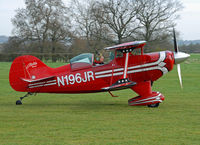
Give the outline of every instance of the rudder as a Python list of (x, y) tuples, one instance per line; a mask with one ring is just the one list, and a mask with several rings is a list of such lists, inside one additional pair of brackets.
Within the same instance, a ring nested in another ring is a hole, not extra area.
[(32, 80), (37, 79), (51, 75), (51, 68), (49, 67), (40, 60), (37, 58), (33, 56), (29, 55), (24, 55), (26, 56), (20, 56), (15, 59), (12, 64), (10, 69), (9, 76), (9, 81), (11, 86), (14, 90), (24, 92), (28, 92), (28, 82), (24, 82), (23, 79), (28, 79)]

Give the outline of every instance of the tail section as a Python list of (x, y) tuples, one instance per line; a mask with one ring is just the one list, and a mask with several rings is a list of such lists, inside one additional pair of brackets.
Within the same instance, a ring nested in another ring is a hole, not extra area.
[(16, 58), (13, 62), (10, 69), (9, 76), (10, 85), (14, 90), (23, 92), (27, 92), (29, 91), (28, 84), (32, 82), (36, 82), (50, 77), (51, 75), (52, 77), (52, 68), (49, 67), (42, 62), (42, 61), (35, 57), (30, 55), (24, 55), (26, 56), (21, 56)]

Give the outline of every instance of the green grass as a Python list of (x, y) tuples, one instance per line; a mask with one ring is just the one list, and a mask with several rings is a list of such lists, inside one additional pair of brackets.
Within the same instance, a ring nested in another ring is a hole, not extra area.
[[(149, 108), (145, 106), (127, 106), (127, 100), (137, 95), (130, 90), (125, 90), (114, 92), (115, 95), (121, 96), (117, 98), (112, 98), (108, 93), (86, 94), (78, 94), (74, 95), (68, 94), (40, 94), (23, 99), (23, 105), (19, 106), (15, 106), (15, 101), (25, 93), (16, 92), (9, 86), (8, 75), (11, 63), (0, 63), (0, 138), (0, 144), (16, 145), (57, 144), (103, 144), (115, 145), (118, 144), (159, 144), (163, 145), (167, 144), (172, 145), (182, 144), (189, 145), (200, 144), (200, 55), (194, 54), (190, 59), (181, 65), (184, 90), (180, 89), (176, 68), (171, 72), (167, 74), (154, 83), (153, 90), (158, 91), (165, 95), (165, 101), (157, 108)], [(53, 64), (48, 63), (49, 66), (58, 66), (63, 65), (60, 63)]]

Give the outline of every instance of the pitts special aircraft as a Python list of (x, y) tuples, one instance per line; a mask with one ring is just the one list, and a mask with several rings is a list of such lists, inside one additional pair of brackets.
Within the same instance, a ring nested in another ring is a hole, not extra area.
[[(153, 82), (160, 78), (160, 77), (173, 69), (174, 64), (177, 64), (179, 79), (182, 87), (182, 83), (180, 69), (180, 63), (187, 59), (191, 55), (178, 51), (175, 32), (174, 30), (174, 44), (175, 52), (165, 51), (143, 54), (143, 48), (146, 42), (144, 41), (138, 41), (125, 43), (106, 48), (104, 49), (115, 52), (110, 55), (111, 61), (105, 64), (96, 64), (94, 60), (94, 55), (90, 53), (81, 54), (71, 59), (69, 64), (56, 68), (50, 68), (37, 58), (33, 56), (28, 55), (17, 57), (13, 62), (10, 69), (9, 78), (10, 84), (14, 90), (22, 92), (28, 92), (25, 96), (16, 101), (16, 105), (22, 104), (22, 99), (34, 93), (84, 93), (109, 92), (114, 97), (115, 97), (110, 91), (125, 89), (129, 88), (136, 92), (139, 96), (133, 98), (128, 100), (128, 105), (132, 106), (141, 105), (146, 105), (149, 107), (158, 107), (160, 103), (164, 100), (164, 96), (159, 92), (153, 92), (151, 88)], [(140, 54), (133, 54), (133, 50), (141, 50)]]

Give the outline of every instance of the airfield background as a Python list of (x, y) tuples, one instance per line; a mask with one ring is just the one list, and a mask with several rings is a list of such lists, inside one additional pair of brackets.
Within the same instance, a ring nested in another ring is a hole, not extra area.
[(177, 0), (159, 1), (161, 0), (139, 0), (137, 4), (127, 0), (87, 1), (72, 1), (67, 4), (60, 0), (55, 1), (43, 0), (38, 1), (26, 0), (25, 8), (18, 9), (12, 20), (14, 28), (12, 36), (8, 37), (4, 36), (0, 36), (0, 138), (0, 144), (88, 144), (179, 144), (199, 144), (200, 140), (200, 126), (199, 122), (200, 118), (200, 85), (200, 41), (179, 41), (179, 50), (191, 54), (191, 58), (181, 65), (183, 81), (183, 89), (180, 88), (176, 69), (166, 75), (153, 84), (153, 90), (158, 90), (165, 95), (166, 100), (159, 108), (155, 109), (149, 108), (145, 106), (141, 107), (131, 107), (127, 105), (127, 100), (131, 97), (132, 91), (128, 90), (124, 90), (115, 92), (115, 94), (121, 97), (113, 98), (106, 93), (90, 94), (78, 94), (74, 95), (68, 94), (61, 95), (57, 94), (42, 94), (25, 98), (23, 106), (16, 106), (15, 101), (24, 94), (13, 90), (9, 85), (8, 74), (12, 61), (18, 56), (29, 54), (39, 58), (51, 67), (57, 67), (69, 63), (69, 59), (81, 53), (90, 52), (95, 54), (102, 53), (102, 48), (124, 42), (138, 40), (146, 40), (148, 45), (144, 48), (145, 52), (150, 52), (164, 50), (173, 50), (172, 33), (172, 28), (176, 26), (176, 20), (180, 12), (183, 8), (181, 1)]

